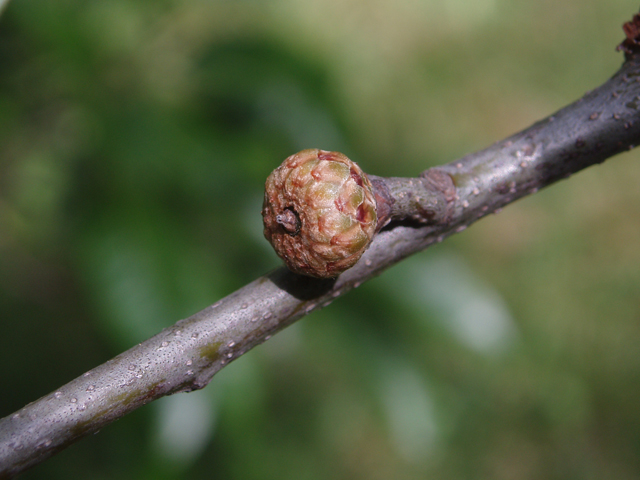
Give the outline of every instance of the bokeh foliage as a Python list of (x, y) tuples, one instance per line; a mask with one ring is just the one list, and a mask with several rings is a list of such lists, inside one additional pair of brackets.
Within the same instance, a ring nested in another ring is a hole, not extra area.
[[(260, 204), (264, 179), (283, 158), (300, 149), (314, 147), (343, 151), (370, 173), (409, 176), (494, 142), (549, 114), (606, 80), (623, 60), (613, 51), (638, 4), (624, 0), (465, 1), (245, 0), (14, 0), (0, 19), (0, 415), (7, 415), (181, 318), (189, 316), (280, 264), (261, 236)], [(202, 478), (249, 479), (634, 479), (640, 477), (640, 201), (638, 153), (630, 152), (511, 206), (444, 243), (404, 262), (318, 313), (309, 316), (224, 369), (204, 391), (167, 398), (138, 411), (26, 473), (23, 478), (163, 479)]]

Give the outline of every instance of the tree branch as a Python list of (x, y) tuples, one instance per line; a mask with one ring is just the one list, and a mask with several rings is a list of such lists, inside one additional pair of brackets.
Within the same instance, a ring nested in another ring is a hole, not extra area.
[(627, 60), (614, 77), (576, 102), (525, 130), (484, 150), (443, 166), (426, 171), (419, 178), (407, 179), (373, 177), (378, 195), (384, 198), (388, 225), (380, 231), (359, 262), (336, 279), (323, 280), (299, 276), (281, 268), (253, 282), (202, 311), (176, 324), (0, 421), (0, 479), (10, 478), (143, 405), (166, 395), (203, 388), (221, 368), (288, 325), (314, 310), (327, 306), (335, 299), (408, 256), (463, 230), (480, 218), (520, 198), (620, 152), (634, 147), (640, 140), (640, 56), (627, 51)]

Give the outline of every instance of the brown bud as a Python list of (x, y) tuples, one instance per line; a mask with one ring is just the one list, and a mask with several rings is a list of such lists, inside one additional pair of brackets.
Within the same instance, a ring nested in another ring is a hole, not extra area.
[(315, 277), (326, 278), (335, 277), (355, 264), (365, 251), (374, 235), (377, 220), (375, 199), (370, 181), (360, 167), (341, 153), (308, 148), (289, 157), (271, 173), (266, 182), (263, 208), (264, 234), (277, 253), (294, 272)]

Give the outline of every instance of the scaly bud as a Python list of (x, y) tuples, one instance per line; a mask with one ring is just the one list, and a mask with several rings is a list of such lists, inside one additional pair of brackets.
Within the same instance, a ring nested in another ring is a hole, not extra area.
[(271, 173), (266, 182), (263, 208), (264, 234), (277, 253), (294, 272), (314, 277), (327, 278), (335, 277), (355, 264), (365, 251), (374, 235), (377, 221), (375, 199), (371, 183), (359, 166), (341, 153), (309, 148), (289, 157)]

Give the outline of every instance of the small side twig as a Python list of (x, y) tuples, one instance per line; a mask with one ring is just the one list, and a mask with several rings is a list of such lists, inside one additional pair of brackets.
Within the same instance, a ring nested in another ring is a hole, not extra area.
[(431, 224), (446, 223), (450, 218), (456, 194), (456, 190), (450, 175), (437, 169), (429, 169), (418, 178), (385, 177), (369, 176), (373, 185), (377, 203), (378, 215), (377, 231), (379, 231), (391, 222), (412, 221), (421, 224)]

